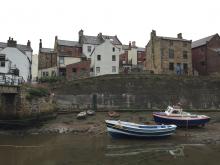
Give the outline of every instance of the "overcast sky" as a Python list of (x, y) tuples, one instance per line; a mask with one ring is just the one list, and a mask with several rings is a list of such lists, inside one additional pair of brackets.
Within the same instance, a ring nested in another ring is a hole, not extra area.
[(13, 37), (19, 44), (26, 44), (27, 40), (31, 40), (34, 53), (38, 52), (39, 39), (42, 38), (43, 42), (43, 47), (53, 47), (55, 34), (59, 39), (74, 40), (78, 40), (78, 30), (83, 29), (85, 35), (96, 35), (100, 32), (106, 35), (117, 35), (123, 44), (128, 44), (129, 41), (135, 40), (138, 46), (144, 47), (147, 43), (150, 37), (150, 33), (153, 28), (157, 31), (157, 35), (175, 37), (177, 33), (183, 32), (183, 38), (195, 40), (217, 33), (220, 33), (220, 0), (1, 0), (1, 4), (0, 13), (1, 17), (0, 32), (0, 42), (7, 42), (9, 36)]

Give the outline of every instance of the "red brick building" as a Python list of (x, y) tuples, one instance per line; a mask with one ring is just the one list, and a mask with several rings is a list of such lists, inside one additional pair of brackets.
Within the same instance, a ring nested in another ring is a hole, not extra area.
[(79, 78), (83, 78), (91, 76), (90, 75), (90, 68), (91, 60), (83, 60), (77, 63), (70, 64), (66, 66), (66, 76), (67, 80), (71, 80)]
[(210, 36), (193, 42), (192, 45), (192, 58), (193, 72), (194, 74), (198, 72), (199, 75), (208, 75), (218, 73), (220, 73), (220, 36), (217, 34)]

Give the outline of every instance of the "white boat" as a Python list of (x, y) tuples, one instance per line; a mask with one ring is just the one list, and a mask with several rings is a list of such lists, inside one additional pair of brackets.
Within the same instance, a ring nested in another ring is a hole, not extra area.
[(88, 114), (84, 111), (81, 112), (77, 114), (77, 119), (85, 119), (87, 115)]
[(91, 115), (89, 116), (95, 115), (95, 111), (93, 110), (88, 110), (86, 111), (87, 115)]
[(107, 126), (107, 130), (110, 135), (114, 137), (122, 137), (126, 136), (131, 137), (147, 138), (160, 137), (164, 137), (172, 135), (175, 131), (177, 126), (175, 125), (149, 125), (139, 124), (117, 120), (105, 120)]

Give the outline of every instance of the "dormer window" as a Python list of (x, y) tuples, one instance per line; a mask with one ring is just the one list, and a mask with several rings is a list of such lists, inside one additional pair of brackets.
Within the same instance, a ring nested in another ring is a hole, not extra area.
[(101, 61), (101, 55), (97, 55), (97, 61)]
[(113, 46), (112, 51), (115, 52), (115, 47), (114, 48)]
[(90, 52), (91, 52), (91, 46), (87, 46), (87, 51)]
[(5, 67), (5, 54), (0, 54), (0, 67)]

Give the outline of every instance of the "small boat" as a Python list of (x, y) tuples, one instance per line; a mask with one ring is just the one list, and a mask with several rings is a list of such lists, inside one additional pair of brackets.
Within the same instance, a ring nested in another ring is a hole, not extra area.
[(198, 115), (185, 112), (184, 112), (180, 106), (168, 106), (167, 110), (164, 112), (154, 112), (153, 115), (155, 122), (159, 124), (174, 124), (180, 127), (190, 127), (199, 126), (203, 126), (207, 123), (208, 123), (210, 119), (211, 118), (205, 115)]
[(164, 137), (172, 135), (175, 131), (177, 126), (175, 125), (149, 125), (139, 124), (117, 120), (105, 120), (107, 126), (107, 130), (109, 134), (113, 137), (130, 137), (143, 138), (147, 138)]
[(87, 115), (91, 115), (89, 116), (95, 115), (95, 111), (91, 110), (88, 110), (86, 111)]
[(77, 114), (77, 119), (85, 119), (87, 115), (88, 114), (84, 111), (81, 112)]
[(114, 111), (108, 111), (108, 115), (111, 117), (119, 117), (120, 115), (120, 114)]

